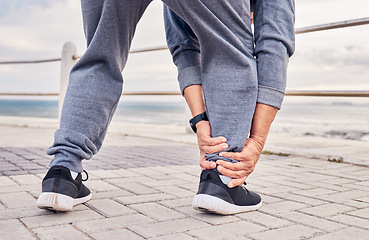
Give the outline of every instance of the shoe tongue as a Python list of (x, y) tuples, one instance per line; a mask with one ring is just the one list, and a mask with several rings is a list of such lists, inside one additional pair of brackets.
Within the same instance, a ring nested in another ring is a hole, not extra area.
[(223, 183), (223, 184), (227, 185), (232, 179), (233, 178), (227, 177), (229, 176), (219, 175), (219, 177)]
[(76, 180), (77, 177), (79, 173), (77, 172), (72, 171), (70, 170), (71, 175), (74, 180)]

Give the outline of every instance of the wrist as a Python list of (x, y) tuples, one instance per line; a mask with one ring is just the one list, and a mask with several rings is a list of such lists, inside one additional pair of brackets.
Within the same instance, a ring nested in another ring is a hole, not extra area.
[(263, 147), (264, 148), (266, 141), (267, 137), (266, 136), (250, 135), (249, 139), (255, 142), (257, 145), (260, 151), (262, 151)]
[(208, 118), (206, 112), (204, 112), (202, 113), (197, 115), (191, 119), (190, 120), (189, 122), (192, 129), (195, 133), (197, 132), (197, 128), (196, 126), (199, 122), (204, 121), (208, 121)]

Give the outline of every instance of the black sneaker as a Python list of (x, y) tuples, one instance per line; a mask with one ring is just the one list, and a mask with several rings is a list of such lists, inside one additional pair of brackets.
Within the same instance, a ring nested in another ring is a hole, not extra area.
[(75, 180), (72, 177), (69, 169), (63, 166), (52, 166), (49, 170), (42, 182), (42, 192), (38, 198), (37, 203), (36, 202), (38, 208), (57, 211), (72, 211), (73, 206), (86, 202), (91, 199), (91, 192), (86, 186), (82, 184), (82, 177), (81, 173), (78, 174)]
[(193, 208), (197, 210), (206, 212), (219, 214), (224, 215), (234, 214), (243, 212), (254, 211), (260, 208), (262, 204), (261, 197), (257, 194), (253, 192), (249, 191), (243, 186), (239, 186), (232, 188), (228, 188), (226, 184), (223, 183), (218, 172), (215, 170), (203, 170), (201, 174), (200, 179), (199, 189), (197, 194), (194, 198), (192, 204)]

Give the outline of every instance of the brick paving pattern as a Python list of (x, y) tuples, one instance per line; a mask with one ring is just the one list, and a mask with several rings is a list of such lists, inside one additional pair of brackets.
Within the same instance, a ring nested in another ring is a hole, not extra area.
[(85, 162), (85, 167), (91, 178), (85, 183), (93, 191), (93, 198), (85, 204), (76, 206), (72, 212), (64, 213), (56, 213), (35, 208), (35, 201), (41, 190), (41, 181), (46, 171), (50, 158), (45, 155), (43, 147), (19, 148), (0, 148), (0, 227), (1, 239), (146, 239), (159, 240), (174, 239), (178, 240), (209, 239), (314, 239), (369, 239), (369, 168), (342, 163), (328, 162), (328, 160), (294, 156), (285, 157), (263, 155), (255, 171), (248, 180), (249, 189), (262, 194), (263, 206), (259, 211), (228, 216), (221, 216), (197, 212), (191, 208), (192, 198), (196, 193), (200, 169), (197, 164), (198, 154), (196, 146), (165, 141), (131, 137), (126, 137), (129, 143), (124, 146), (107, 146), (93, 159)]

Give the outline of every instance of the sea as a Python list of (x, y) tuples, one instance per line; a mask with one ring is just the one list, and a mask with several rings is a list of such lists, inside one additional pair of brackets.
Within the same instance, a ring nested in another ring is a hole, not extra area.
[[(291, 134), (297, 136), (319, 136), (329, 138), (335, 138), (348, 139), (360, 141), (369, 141), (369, 99), (365, 98), (346, 98), (302, 97), (286, 97), (281, 110), (279, 111), (270, 132)], [(188, 122), (186, 113), (186, 106), (185, 102), (181, 96), (123, 96), (116, 111), (113, 121), (136, 123), (169, 125), (184, 126)], [(13, 116), (26, 117), (49, 118), (58, 118), (58, 99), (45, 99), (41, 98), (33, 99), (7, 99), (2, 98), (0, 101), (0, 116)]]

